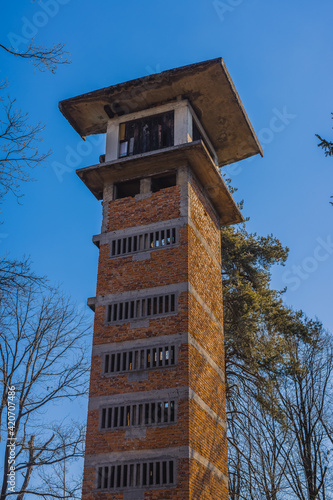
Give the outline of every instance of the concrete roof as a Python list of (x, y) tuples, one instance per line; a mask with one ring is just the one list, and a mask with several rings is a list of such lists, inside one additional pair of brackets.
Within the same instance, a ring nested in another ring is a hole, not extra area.
[(72, 126), (83, 138), (92, 134), (106, 133), (108, 119), (114, 114), (127, 114), (143, 110), (181, 98), (187, 98), (198, 116), (217, 153), (220, 167), (263, 152), (236, 90), (223, 62), (222, 58), (218, 58), (162, 72), (115, 85), (64, 100), (59, 103), (60, 110)]
[(235, 224), (244, 221), (240, 211), (203, 142), (197, 141), (137, 155), (126, 157), (109, 162), (102, 163), (83, 168), (76, 171), (78, 175), (98, 200), (103, 199), (103, 189), (106, 183), (117, 182), (132, 178), (152, 175), (189, 163), (201, 183), (205, 188), (205, 193), (212, 203), (219, 216), (221, 225)]

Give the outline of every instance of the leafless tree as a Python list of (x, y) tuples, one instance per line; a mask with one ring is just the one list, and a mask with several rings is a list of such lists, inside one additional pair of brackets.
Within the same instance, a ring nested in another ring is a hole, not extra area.
[[(5, 98), (1, 97), (0, 118), (0, 200), (9, 192), (19, 198), (20, 193), (19, 189), (21, 183), (30, 180), (30, 172), (32, 168), (41, 163), (49, 156), (50, 152), (39, 152), (39, 145), (41, 138), (40, 134), (44, 128), (42, 124), (30, 125), (28, 115), (23, 113), (15, 107), (15, 100), (8, 96)], [(6, 86), (3, 83), (2, 89)]]
[(82, 474), (78, 474), (71, 470), (72, 460), (74, 457), (83, 456), (84, 441), (85, 435), (85, 428), (82, 426), (77, 427), (60, 425), (56, 427), (55, 432), (57, 437), (56, 441), (58, 445), (55, 446), (54, 456), (51, 456), (40, 470), (39, 475), (41, 485), (40, 489), (44, 492), (45, 498), (81, 498), (82, 482)]
[(333, 491), (332, 485), (333, 473), (331, 458), (333, 447), (333, 418), (331, 406), (332, 397), (333, 353), (332, 339), (323, 329), (318, 328), (311, 341), (304, 341), (300, 338), (289, 338), (285, 356), (285, 368), (274, 380), (270, 389), (265, 385), (257, 392), (251, 384), (239, 385), (229, 394), (228, 409), (230, 500), (297, 500), (331, 500)]
[[(55, 425), (50, 416), (61, 402), (61, 408), (65, 410), (67, 402), (78, 398), (86, 393), (88, 362), (84, 347), (88, 328), (83, 317), (57, 290), (51, 289), (45, 279), (37, 276), (33, 273), (28, 259), (14, 260), (4, 255), (0, 262), (0, 428), (1, 449), (4, 453), (1, 466), (2, 476), (0, 499), (16, 496), (17, 500), (21, 500), (25, 497), (60, 498), (75, 498), (78, 490), (78, 481), (71, 479), (69, 470), (72, 462), (83, 455), (84, 434), (82, 426), (74, 422), (69, 425), (64, 417), (62, 425)], [(31, 170), (46, 160), (50, 152), (40, 151), (41, 134), (44, 127), (40, 122), (32, 126), (27, 114), (17, 109), (16, 102), (7, 92), (8, 84), (6, 79), (0, 83), (0, 203), (7, 193), (11, 193), (18, 199), (22, 196), (20, 184), (32, 180)], [(47, 47), (39, 45), (32, 39), (25, 49), (20, 51), (0, 43), (0, 49), (10, 57), (30, 61), (38, 70), (55, 72), (59, 64), (69, 64), (68, 55), (62, 43)], [(10, 480), (11, 454), (14, 448), (16, 482), (13, 490)]]
[[(5, 94), (5, 90), (8, 86), (8, 80), (0, 82), (0, 196), (0, 200), (9, 192), (13, 193), (18, 199), (21, 195), (20, 188), (21, 183), (31, 180), (31, 169), (37, 165), (43, 163), (50, 154), (50, 150), (46, 152), (40, 151), (41, 133), (45, 126), (40, 122), (33, 125), (29, 123), (29, 115), (16, 108), (16, 100)], [(58, 64), (69, 64), (68, 55), (64, 48), (64, 44), (56, 44), (49, 48), (36, 45), (33, 39), (24, 51), (19, 51), (0, 43), (0, 48), (8, 54), (17, 58), (31, 61), (39, 71), (49, 71), (55, 74)]]
[(290, 370), (286, 377), (277, 384), (281, 409), (284, 413), (287, 422), (289, 442), (293, 444), (291, 452), (286, 455), (287, 463), (287, 480), (296, 498), (303, 500), (329, 500), (332, 496), (332, 469), (330, 455), (333, 450), (332, 434), (333, 426), (331, 404), (332, 398), (333, 346), (331, 336), (322, 330), (313, 340), (312, 344), (305, 344), (294, 339), (289, 353), (290, 359)]
[(229, 423), (228, 427), (230, 492), (230, 500), (277, 500), (285, 498), (287, 483), (285, 476), (286, 464), (285, 455), (288, 447), (286, 427), (274, 407), (270, 409), (264, 408), (255, 395), (247, 392), (241, 392), (232, 407), (229, 401)]
[[(46, 160), (50, 153), (40, 151), (41, 133), (44, 127), (40, 122), (34, 125), (30, 124), (28, 115), (17, 109), (15, 100), (7, 94), (8, 80), (0, 82), (0, 204), (7, 193), (12, 193), (18, 200), (22, 195), (20, 187), (22, 183), (32, 180), (31, 173), (32, 169)], [(0, 43), (0, 48), (11, 57), (31, 61), (35, 67), (42, 71), (48, 70), (54, 73), (58, 64), (69, 64), (68, 55), (63, 44), (56, 44), (49, 48), (38, 45), (32, 40), (24, 51), (19, 51)], [(31, 270), (28, 258), (13, 259), (8, 255), (2, 255), (0, 259), (0, 297), (11, 287), (23, 287), (32, 283), (43, 282)]]
[(1, 297), (11, 289), (15, 289), (17, 288), (24, 289), (33, 283), (38, 284), (47, 288), (48, 286), (46, 280), (38, 276), (32, 271), (30, 261), (28, 258), (24, 257), (21, 260), (17, 259), (11, 259), (5, 256), (0, 260), (0, 305), (1, 303)]
[[(45, 480), (51, 468), (67, 470), (69, 464), (82, 455), (83, 439), (83, 431), (81, 427), (73, 423), (71, 427), (66, 424), (55, 426), (49, 415), (56, 411), (63, 411), (68, 401), (72, 401), (86, 394), (89, 360), (85, 348), (85, 337), (90, 330), (81, 314), (56, 290), (42, 291), (39, 285), (31, 281), (30, 285), (12, 287), (1, 297), (0, 326), (1, 387), (0, 398), (0, 425), (2, 446), (5, 450), (2, 466), (2, 483), (0, 499), (4, 500), (11, 494), (15, 493), (18, 500), (22, 500), (27, 493), (46, 498), (74, 498), (77, 485), (72, 486), (62, 477), (62, 487), (56, 486), (56, 481), (50, 483)], [(15, 457), (16, 483), (14, 492), (10, 487), (9, 476), (11, 460), (11, 446), (15, 442)]]

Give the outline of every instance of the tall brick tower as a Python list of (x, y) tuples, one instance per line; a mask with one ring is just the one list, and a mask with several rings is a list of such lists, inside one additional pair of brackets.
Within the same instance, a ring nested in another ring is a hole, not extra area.
[(219, 172), (219, 167), (261, 152), (260, 146), (222, 60), (215, 59), (116, 85), (60, 102), (60, 110), (80, 135), (107, 133), (106, 154), (101, 157), (99, 164), (80, 169), (77, 173), (96, 198), (103, 201), (103, 220), (101, 233), (92, 239), (99, 249), (99, 262), (96, 297), (88, 299), (88, 304), (95, 312), (95, 317), (82, 500), (100, 499), (129, 500), (228, 500), (225, 392), (220, 227), (242, 221), (242, 217)]

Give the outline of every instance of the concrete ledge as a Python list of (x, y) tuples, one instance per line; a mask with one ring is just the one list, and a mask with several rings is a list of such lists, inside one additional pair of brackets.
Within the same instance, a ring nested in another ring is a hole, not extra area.
[(141, 251), (143, 252), (133, 254), (132, 259), (132, 261), (140, 261), (149, 260), (151, 257), (151, 251)]
[(197, 301), (214, 322), (216, 323), (223, 335), (223, 326), (221, 322), (217, 319), (215, 315), (200, 296), (193, 286), (189, 283), (188, 282), (189, 288), (189, 292), (194, 296)]
[(148, 380), (149, 376), (148, 375), (148, 369), (140, 371), (127, 372), (128, 374), (128, 382), (137, 382), (144, 381)]
[[(150, 323), (149, 324), (149, 319), (142, 319), (144, 320), (131, 321), (130, 323), (130, 327), (131, 329), (142, 328), (148, 328)], [(115, 323), (112, 324), (120, 324), (120, 322), (118, 323), (119, 322)], [(125, 319), (122, 323), (125, 323), (126, 321)], [(128, 323), (130, 321), (128, 320), (127, 320)]]
[(214, 370), (220, 377), (223, 383), (224, 381), (225, 383), (225, 374), (224, 372), (215, 362), (203, 347), (189, 334), (188, 337), (188, 343), (194, 347), (200, 354), (211, 366)]
[(111, 351), (116, 352), (134, 349), (137, 348), (142, 348), (148, 346), (158, 347), (166, 345), (174, 344), (178, 345), (187, 341), (189, 335), (185, 332), (183, 333), (153, 337), (133, 340), (121, 342), (117, 342), (93, 346), (93, 355), (100, 356)]
[(158, 400), (183, 399), (188, 399), (189, 395), (189, 387), (185, 387), (147, 391), (143, 391), (134, 393), (127, 393), (110, 396), (91, 397), (89, 403), (89, 410), (95, 410), (107, 406), (132, 403), (152, 402)]
[(124, 491), (123, 496), (123, 500), (144, 500), (145, 490), (135, 490), (131, 491)]
[(140, 290), (134, 290), (125, 292), (121, 292), (113, 294), (108, 294), (101, 296), (97, 296), (95, 302), (97, 306), (104, 306), (108, 305), (113, 302), (124, 300), (138, 299), (147, 297), (153, 295), (159, 295), (176, 292), (180, 293), (188, 290), (188, 282), (182, 282), (169, 285), (147, 288)]
[(94, 312), (95, 312), (96, 301), (96, 297), (91, 297), (87, 299), (87, 304), (90, 309)]
[(135, 427), (133, 428), (126, 429), (125, 434), (125, 438), (126, 440), (131, 439), (145, 439), (146, 437), (146, 427), (140, 428)]
[(187, 224), (187, 217), (179, 217), (181, 218), (171, 219), (155, 223), (148, 224), (140, 226), (134, 226), (127, 228), (114, 231), (105, 232), (97, 235), (93, 235), (93, 241), (94, 243), (98, 241), (102, 244), (107, 244), (114, 239), (117, 238), (140, 234), (140, 233), (163, 229), (166, 229), (172, 227), (181, 227)]

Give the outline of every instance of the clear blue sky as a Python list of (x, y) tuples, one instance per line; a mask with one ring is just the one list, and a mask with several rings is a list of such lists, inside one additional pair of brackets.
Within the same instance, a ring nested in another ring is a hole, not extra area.
[[(91, 242), (92, 235), (100, 232), (101, 206), (74, 173), (75, 169), (96, 163), (104, 148), (104, 141), (83, 143), (57, 109), (58, 101), (79, 94), (159, 71), (216, 57), (223, 57), (248, 114), (264, 148), (264, 158), (256, 157), (227, 169), (237, 190), (236, 200), (245, 199), (244, 215), (252, 217), (247, 228), (261, 235), (272, 233), (291, 249), (287, 267), (274, 270), (273, 285), (278, 288), (290, 285), (284, 300), (291, 306), (304, 309), (310, 317), (318, 316), (327, 328), (333, 329), (331, 313), (333, 284), (333, 209), (328, 202), (333, 190), (333, 159), (326, 158), (317, 146), (316, 132), (333, 138), (331, 114), (333, 110), (332, 17), (333, 5), (331, 0), (309, 1), (230, 0), (215, 2), (204, 0), (163, 1), (154, 0), (117, 2), (108, 0), (53, 0), (38, 2), (17, 0), (3, 5), (1, 20), (1, 42), (9, 44), (14, 38), (23, 50), (28, 35), (34, 35), (36, 43), (48, 45), (64, 41), (71, 58), (72, 64), (60, 67), (55, 75), (35, 71), (32, 65), (1, 52), (1, 78), (10, 80), (9, 93), (17, 98), (17, 106), (29, 113), (33, 122), (40, 120), (46, 124), (42, 148), (52, 148), (53, 154), (48, 163), (34, 172), (36, 181), (22, 187), (25, 194), (20, 207), (9, 195), (2, 207), (3, 224), (0, 228), (0, 251), (15, 256), (30, 255), (37, 273), (47, 275), (52, 282), (62, 283), (63, 289), (79, 303), (85, 304), (87, 297), (95, 295), (98, 250)], [(59, 174), (59, 164), (65, 165), (67, 170)]]

